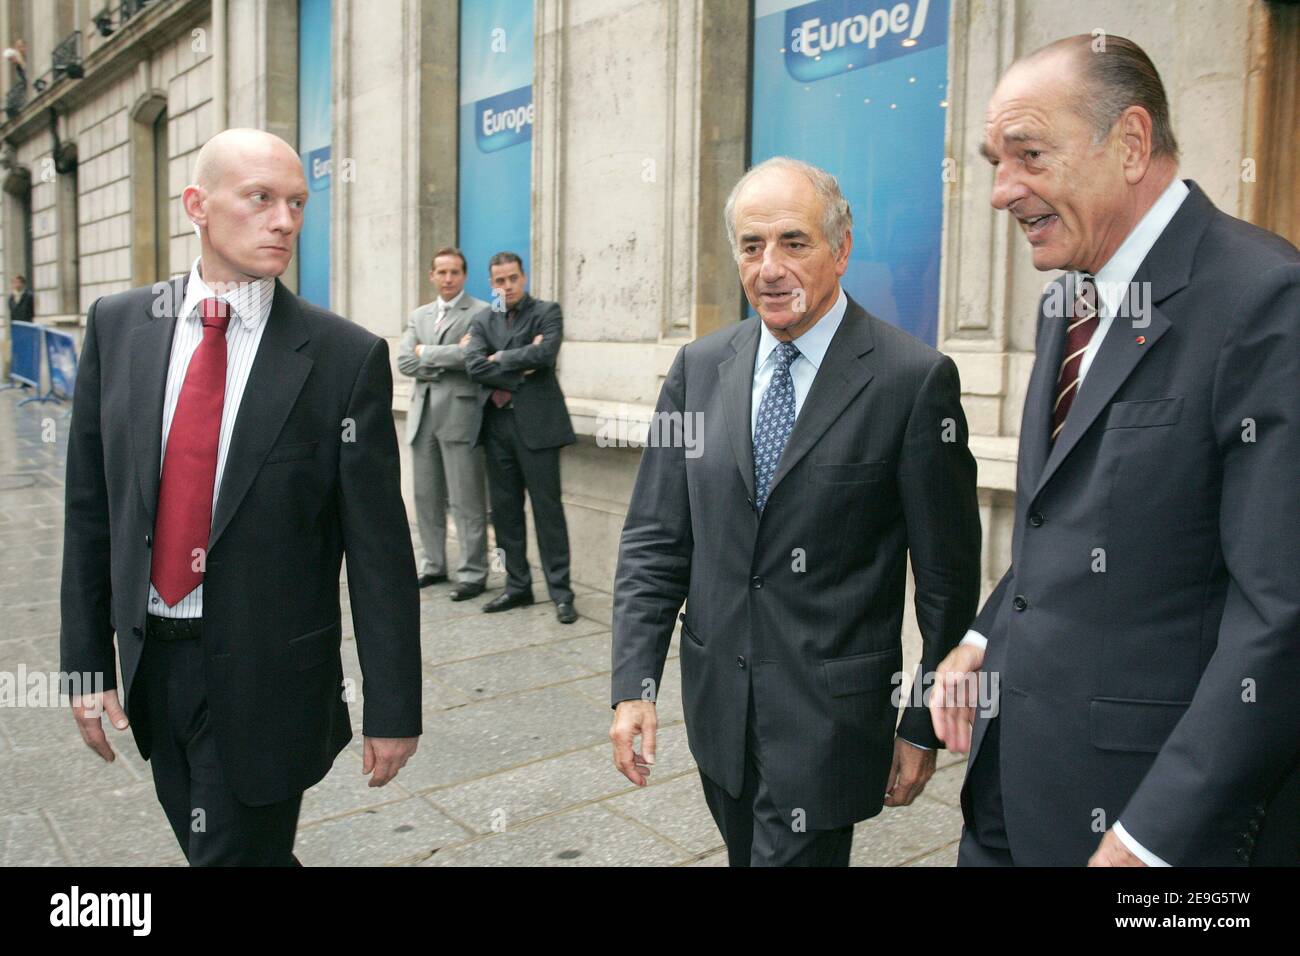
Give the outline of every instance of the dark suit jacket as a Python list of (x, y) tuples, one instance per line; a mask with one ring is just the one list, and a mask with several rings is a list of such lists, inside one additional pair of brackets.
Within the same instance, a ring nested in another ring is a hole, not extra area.
[[(203, 641), (208, 705), (224, 772), (239, 799), (254, 806), (283, 800), (319, 781), (352, 734), (341, 691), (339, 568), (346, 552), (351, 611), (365, 680), (363, 731), (367, 736), (406, 737), (421, 733), (418, 595), (409, 528), (400, 492), (398, 450), (392, 413), (392, 382), (386, 342), (365, 329), (298, 298), (278, 283), (236, 421), (211, 529), (203, 592)], [(61, 642), (64, 670), (103, 672), (108, 687), (116, 686), (113, 647), (116, 632), (126, 706), (142, 755), (150, 755), (149, 715), (131, 695), (144, 641), (153, 531), (159, 486), (163, 394), (184, 279), (104, 298), (90, 308), (83, 344), (67, 459)]]
[[(475, 316), (470, 327), (471, 341), (466, 348), (466, 368), (471, 379), (486, 386), (482, 401), (490, 401), (491, 389), (501, 388), (514, 392), (513, 403), (520, 436), (527, 448), (534, 450), (566, 446), (577, 441), (556, 374), (555, 364), (563, 337), (563, 320), (559, 304), (536, 299), (525, 293), (514, 321), (507, 322), (507, 313), (490, 310)], [(533, 346), (532, 340), (538, 333), (544, 336), (542, 343)], [(488, 361), (487, 356), (495, 352), (500, 353), (497, 362)]]
[[(1219, 212), (1194, 183), (1190, 193), (1139, 269), (1133, 282), (1151, 284), (1150, 325), (1117, 317), (1103, 341), (1055, 445), (1049, 447), (1050, 416), (1067, 323), (1042, 316), (1021, 429), (1012, 564), (973, 626), (989, 639), (984, 670), (999, 673), (1001, 774), (1006, 830), (1017, 863), (1083, 865), (1100, 841), (1094, 822), (1121, 823), (1142, 846), (1174, 865), (1226, 865), (1300, 860), (1300, 693), (1300, 280), (1300, 253), (1280, 238)], [(974, 728), (971, 764), (977, 759), (989, 718), (980, 716)], [(962, 801), (970, 821), (969, 783)]]
[[(645, 448), (620, 543), (614, 602), (612, 702), (640, 697), (659, 686), (678, 610), (686, 600), (680, 645), (683, 698), (690, 749), (703, 773), (738, 797), (744, 776), (747, 706), (752, 682), (764, 775), (784, 815), (803, 809), (808, 829), (841, 827), (881, 811), (899, 707), (891, 700), (902, 665), (901, 629), (908, 553), (916, 578), (916, 610), (924, 645), (921, 669), (931, 672), (962, 635), (977, 605), (980, 539), (974, 460), (969, 453), (957, 369), (950, 359), (864, 311), (851, 298), (781, 457), (762, 516), (754, 510), (751, 392), (760, 321), (744, 321), (681, 348), (662, 387), (657, 414), (698, 416), (698, 457), (690, 457), (680, 441)], [(925, 707), (908, 707), (897, 731), (912, 742), (938, 747)]]
[(15, 297), (12, 293), (8, 298), (9, 314), (10, 321), (32, 322), (34, 314), (33, 297), (30, 289), (24, 289), (21, 295)]

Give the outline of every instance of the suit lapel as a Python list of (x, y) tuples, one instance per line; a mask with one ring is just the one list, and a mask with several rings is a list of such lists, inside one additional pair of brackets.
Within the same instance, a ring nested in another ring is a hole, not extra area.
[(868, 314), (850, 297), (847, 308), (840, 326), (831, 341), (798, 416), (769, 488), (769, 499), (781, 481), (815, 445), (824, 433), (874, 376), (868, 362), (861, 359), (874, 349)]
[(149, 318), (130, 332), (130, 383), (131, 441), (138, 485), (151, 527), (154, 523), (160, 483), (162, 428), (166, 383), (174, 334), (188, 279), (188, 275), (171, 280), (170, 307), (162, 316), (156, 313), (157, 293), (153, 296), (146, 310)]
[(230, 522), (279, 435), (314, 364), (311, 359), (299, 351), (311, 338), (299, 312), (295, 297), (277, 279), (272, 306), (245, 388), (232, 435), (209, 539), (210, 552)]
[[(1034, 487), (1034, 495), (1038, 494), (1141, 361), (1167, 332), (1172, 322), (1158, 305), (1189, 284), (1193, 257), (1202, 235), (1217, 210), (1194, 182), (1188, 180), (1189, 194), (1137, 270), (1132, 280), (1134, 284), (1148, 283), (1151, 290), (1149, 324), (1140, 316), (1117, 316), (1097, 352), (1056, 442)], [(1053, 407), (1054, 395), (1047, 399), (1046, 409)]]
[(734, 353), (719, 364), (718, 369), (723, 409), (732, 450), (750, 499), (754, 497), (753, 472), (754, 468), (751, 421), (751, 405), (754, 366), (759, 338), (759, 325), (761, 319), (756, 318), (742, 324), (741, 330), (732, 338), (731, 343)]
[[(1051, 449), (1050, 436), (1052, 411), (1054, 407), (1056, 385), (1067, 332), (1067, 321), (1061, 317), (1045, 315), (1048, 303), (1054, 301), (1057, 292), (1049, 288), (1039, 304), (1040, 337), (1035, 349), (1038, 358), (1033, 367), (1028, 385), (1021, 426), (1018, 486), (1027, 489), (1036, 487)], [(1056, 280), (1062, 300), (1071, 295), (1071, 289), (1065, 276)]]
[[(1039, 492), (1108, 404), (1142, 359), (1169, 328), (1170, 322), (1159, 309), (1152, 309), (1149, 326), (1144, 329), (1141, 344), (1131, 330), (1130, 317), (1116, 317), (1101, 344), (1068, 414), (1061, 432), (1051, 450), (1035, 488), (1035, 495)], [(1054, 398), (1046, 404), (1049, 409)]]

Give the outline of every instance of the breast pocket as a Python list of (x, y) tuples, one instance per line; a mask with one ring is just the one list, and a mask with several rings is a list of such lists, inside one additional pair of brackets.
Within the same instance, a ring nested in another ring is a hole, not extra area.
[(881, 481), (888, 477), (888, 463), (884, 461), (840, 463), (817, 464), (813, 470), (814, 481), (823, 484), (862, 484)]
[(319, 440), (306, 442), (285, 444), (276, 446), (267, 457), (264, 464), (272, 464), (307, 459), (313, 457), (319, 444)]
[(1104, 429), (1141, 428), (1150, 428), (1174, 424), (1179, 420), (1183, 403), (1183, 397), (1177, 396), (1160, 399), (1122, 402), (1116, 402), (1108, 407)]

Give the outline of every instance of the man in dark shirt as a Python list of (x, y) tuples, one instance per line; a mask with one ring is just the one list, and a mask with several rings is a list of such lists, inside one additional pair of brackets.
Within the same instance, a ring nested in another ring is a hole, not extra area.
[(483, 607), (489, 614), (534, 603), (526, 551), (525, 490), (532, 505), (538, 542), (550, 596), (561, 624), (577, 620), (570, 583), (567, 526), (561, 500), (559, 448), (577, 441), (554, 369), (563, 336), (563, 320), (559, 304), (536, 299), (526, 293), (527, 278), (519, 255), (501, 251), (488, 262), (494, 294), (493, 310), (475, 315), (466, 352), (466, 368), (472, 380), (488, 386), (479, 441), (485, 446), (491, 513), (497, 545), (504, 552), (507, 575), (506, 592)]

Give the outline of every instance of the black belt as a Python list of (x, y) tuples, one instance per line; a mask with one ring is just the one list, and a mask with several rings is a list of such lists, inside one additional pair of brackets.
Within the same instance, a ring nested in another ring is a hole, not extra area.
[(160, 617), (150, 614), (147, 617), (146, 637), (167, 641), (187, 640), (200, 638), (201, 633), (201, 618), (183, 618), (177, 619)]

